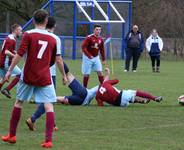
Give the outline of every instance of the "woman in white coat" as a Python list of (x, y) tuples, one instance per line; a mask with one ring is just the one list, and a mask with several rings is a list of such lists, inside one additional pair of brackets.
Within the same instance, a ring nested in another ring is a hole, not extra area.
[(159, 73), (160, 71), (160, 52), (162, 51), (163, 47), (163, 42), (161, 38), (159, 37), (156, 29), (153, 29), (151, 34), (146, 41), (146, 48), (149, 53), (152, 63), (152, 71), (155, 72)]

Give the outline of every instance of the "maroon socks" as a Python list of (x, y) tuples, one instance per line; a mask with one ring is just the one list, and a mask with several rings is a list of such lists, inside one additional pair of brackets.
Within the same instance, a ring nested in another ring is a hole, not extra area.
[(46, 115), (46, 123), (45, 138), (45, 142), (52, 142), (52, 136), (54, 125), (54, 121), (55, 123), (54, 118), (54, 112), (47, 112)]
[(16, 135), (16, 131), (18, 124), (19, 121), (21, 116), (21, 108), (16, 107), (14, 106), (11, 117), (10, 122), (10, 127), (9, 131), (10, 137), (12, 137)]

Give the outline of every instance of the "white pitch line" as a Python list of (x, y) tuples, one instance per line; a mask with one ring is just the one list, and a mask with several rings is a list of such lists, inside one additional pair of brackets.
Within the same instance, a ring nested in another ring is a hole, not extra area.
[[(85, 133), (89, 133), (93, 132), (91, 133), (98, 132), (96, 133), (103, 132), (113, 132), (128, 131), (134, 131), (141, 130), (156, 129), (169, 128), (181, 126), (184, 126), (184, 123), (179, 123), (177, 124), (169, 124), (154, 126), (147, 127), (131, 128), (122, 128), (106, 129), (90, 130), (81, 130), (73, 131), (74, 132)], [(65, 134), (67, 131), (65, 132), (64, 130)]]

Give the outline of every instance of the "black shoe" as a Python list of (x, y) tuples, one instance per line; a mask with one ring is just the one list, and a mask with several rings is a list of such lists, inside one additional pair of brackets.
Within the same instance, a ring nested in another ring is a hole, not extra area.
[(155, 98), (156, 103), (157, 102), (160, 102), (164, 99), (160, 96), (159, 96)]
[(11, 95), (9, 91), (7, 89), (3, 89), (1, 92), (2, 94), (6, 96), (6, 97), (11, 99)]
[(152, 72), (156, 72), (156, 70), (154, 66), (152, 69)]
[(161, 68), (157, 67), (156, 72), (159, 73), (160, 73), (160, 69)]

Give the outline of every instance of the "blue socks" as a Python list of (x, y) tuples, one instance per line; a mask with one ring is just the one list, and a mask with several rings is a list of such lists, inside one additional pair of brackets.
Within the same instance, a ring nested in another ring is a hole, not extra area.
[(34, 123), (38, 118), (42, 117), (40, 116), (43, 115), (45, 112), (44, 104), (38, 104), (38, 105), (37, 109), (33, 115), (32, 114), (31, 121)]

